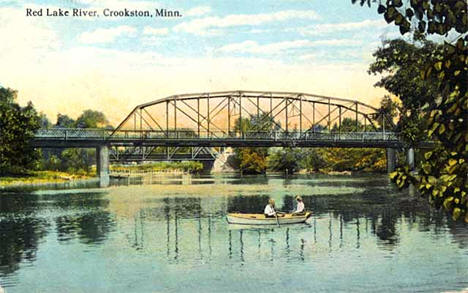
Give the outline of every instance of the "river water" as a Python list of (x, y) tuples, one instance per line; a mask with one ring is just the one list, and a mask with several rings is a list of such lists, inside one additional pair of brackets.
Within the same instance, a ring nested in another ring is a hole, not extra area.
[[(208, 176), (196, 178), (184, 175), (179, 177), (155, 177), (142, 180), (123, 180), (106, 189), (69, 187), (65, 189), (14, 191), (0, 193), (0, 285), (7, 292), (269, 292), (275, 291), (298, 292), (432, 292), (468, 290), (468, 225), (454, 223), (443, 214), (429, 209), (425, 203), (409, 195), (407, 191), (398, 192), (384, 175), (332, 176), (318, 175), (289, 177), (273, 176), (263, 177)], [(300, 195), (313, 215), (306, 224), (261, 228), (229, 225), (224, 217), (228, 211), (261, 212), (269, 197), (274, 197), (278, 207), (285, 211), (293, 209), (294, 195)]]

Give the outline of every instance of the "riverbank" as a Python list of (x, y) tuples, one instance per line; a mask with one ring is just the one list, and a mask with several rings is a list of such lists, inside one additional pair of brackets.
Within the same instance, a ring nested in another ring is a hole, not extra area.
[(95, 177), (95, 173), (83, 174), (74, 174), (65, 172), (53, 171), (31, 171), (25, 174), (12, 175), (8, 176), (0, 177), (0, 187), (5, 187), (27, 185), (38, 184), (59, 183), (77, 180), (89, 179)]
[[(6, 188), (29, 187), (52, 184), (83, 181), (87, 181), (91, 179), (97, 179), (95, 172), (84, 174), (77, 174), (55, 171), (30, 171), (30, 173), (0, 177), (0, 191)], [(115, 178), (140, 177), (159, 175), (162, 176), (187, 175), (195, 173), (199, 173), (200, 168), (196, 162), (172, 162), (170, 163), (162, 162), (142, 165), (116, 166), (110, 166), (110, 177)], [(301, 175), (345, 175), (350, 176), (353, 174), (367, 174), (373, 172), (329, 171), (311, 171), (301, 170), (298, 172), (286, 175), (288, 176)], [(238, 172), (215, 172), (211, 174), (223, 175), (234, 174), (241, 174)], [(285, 175), (285, 172), (268, 172), (264, 175)], [(250, 176), (246, 174), (244, 176)]]
[(149, 163), (137, 165), (110, 165), (110, 171), (114, 173), (134, 173), (159, 172), (164, 173), (178, 171), (176, 172), (195, 173), (200, 173), (203, 169), (203, 164), (199, 162), (193, 161), (184, 161), (180, 162), (159, 162)]

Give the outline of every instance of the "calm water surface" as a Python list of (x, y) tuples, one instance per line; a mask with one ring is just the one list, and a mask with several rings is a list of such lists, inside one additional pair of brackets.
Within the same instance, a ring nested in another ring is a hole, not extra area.
[[(194, 178), (187, 176), (169, 178), (155, 177), (133, 182), (123, 181), (107, 189), (90, 188), (78, 189), (14, 191), (0, 194), (0, 284), (6, 292), (268, 292), (276, 291), (299, 292), (329, 291), (366, 292), (423, 292), (460, 291), (468, 288), (468, 225), (452, 223), (445, 215), (432, 211), (423, 203), (391, 186), (384, 175), (360, 176), (317, 176), (286, 178), (276, 176), (236, 178), (227, 176)], [(228, 211), (261, 212), (269, 196), (275, 198), (278, 207), (285, 211), (293, 209), (293, 197), (298, 194), (302, 195), (306, 205), (314, 214), (307, 224), (263, 228), (229, 225), (224, 218)]]

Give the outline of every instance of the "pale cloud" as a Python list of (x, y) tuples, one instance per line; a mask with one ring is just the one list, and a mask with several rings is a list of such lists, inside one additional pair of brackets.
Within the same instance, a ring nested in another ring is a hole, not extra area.
[(301, 34), (306, 35), (319, 35), (339, 32), (350, 31), (354, 31), (367, 28), (370, 29), (381, 28), (389, 26), (384, 20), (363, 20), (365, 21), (357, 22), (333, 23), (318, 24), (312, 25), (302, 28), (297, 29)]
[(261, 34), (270, 33), (273, 31), (270, 29), (259, 29), (255, 28), (250, 30), (249, 29), (248, 33), (255, 34)]
[(120, 26), (106, 29), (101, 28), (90, 32), (85, 32), (81, 34), (78, 38), (81, 43), (89, 44), (98, 43), (111, 43), (117, 38), (121, 36), (129, 35), (133, 35), (137, 30), (133, 27), (125, 25)]
[(277, 53), (285, 50), (310, 46), (310, 41), (306, 40), (301, 40), (280, 42), (263, 45), (258, 44), (256, 41), (249, 40), (244, 42), (229, 44), (224, 46), (218, 49), (218, 51), (223, 52), (253, 53), (257, 53), (268, 54)]
[(238, 89), (253, 89), (269, 91), (296, 91), (350, 98), (356, 98), (363, 102), (372, 103), (384, 94), (384, 90), (372, 88), (378, 77), (367, 75), (367, 66), (358, 63), (342, 64), (344, 63), (329, 64), (305, 62), (285, 62), (265, 57), (169, 57), (154, 51), (135, 52), (89, 47), (85, 46), (71, 49), (54, 51), (44, 56), (42, 62), (25, 62), (13, 51), (0, 57), (0, 63), (8, 70), (0, 68), (0, 79), (3, 85), (18, 89), (20, 102), (32, 101), (39, 111), (44, 111), (50, 118), (55, 119), (57, 113), (66, 113), (76, 118), (84, 109), (92, 108), (104, 112), (113, 124), (117, 124), (135, 105), (174, 94), (193, 92), (203, 92)]
[(166, 35), (169, 33), (169, 29), (167, 28), (155, 28), (147, 26), (146, 26), (143, 31), (143, 35), (162, 36)]
[(222, 17), (208, 17), (196, 19), (178, 24), (174, 27), (174, 31), (179, 32), (183, 32), (201, 35), (211, 34), (219, 32), (219, 29), (224, 28), (240, 26), (255, 26), (268, 23), (279, 22), (294, 19), (294, 20), (303, 19), (307, 19), (312, 20), (319, 19), (319, 15), (313, 10), (286, 10), (272, 13), (252, 14), (235, 14)]
[(300, 56), (299, 57), (299, 58), (297, 59), (307, 61), (311, 60), (315, 60), (317, 57), (317, 55), (315, 54), (304, 54)]
[(195, 7), (185, 12), (184, 13), (185, 16), (201, 16), (207, 14), (211, 12), (211, 7), (207, 6), (198, 6), (200, 7)]
[(362, 41), (354, 39), (329, 39), (327, 40), (319, 40), (311, 42), (312, 45), (317, 46), (357, 46), (362, 44)]
[[(369, 50), (357, 50), (353, 48), (346, 48), (348, 49), (343, 49), (330, 52), (331, 51), (325, 51), (315, 52), (315, 60), (317, 61), (326, 62), (330, 62), (327, 60), (363, 60), (368, 59), (369, 56), (371, 56), (371, 51)], [(371, 60), (367, 60), (369, 61), (369, 63), (373, 61)]]
[(331, 39), (329, 40), (319, 40), (315, 41), (305, 40), (299, 40), (279, 42), (261, 45), (254, 41), (250, 40), (238, 43), (229, 44), (217, 49), (218, 52), (222, 52), (229, 53), (233, 52), (242, 53), (267, 54), (271, 54), (278, 53), (291, 49), (295, 49), (311, 47), (318, 46), (355, 46), (361, 44), (361, 42), (357, 40), (349, 39)]
[[(41, 60), (44, 55), (51, 51), (58, 50), (62, 44), (55, 31), (50, 27), (51, 23), (41, 18), (24, 18), (24, 10), (4, 7), (0, 9), (0, 35), (2, 39), (0, 46), (0, 56), (11, 56), (11, 54), (18, 56), (23, 60), (27, 62), (34, 62), (37, 60)], [(0, 62), (3, 66), (4, 63)]]

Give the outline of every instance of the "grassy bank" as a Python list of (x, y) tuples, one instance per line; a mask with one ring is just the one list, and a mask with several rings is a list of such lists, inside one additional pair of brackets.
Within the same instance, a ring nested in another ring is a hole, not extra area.
[(17, 174), (4, 176), (0, 177), (0, 186), (22, 185), (31, 184), (49, 183), (53, 183), (64, 182), (72, 180), (85, 179), (96, 176), (92, 173), (86, 175), (80, 174), (73, 174), (64, 172), (54, 171), (31, 171), (23, 174)]
[(160, 172), (170, 170), (174, 170), (186, 172), (191, 173), (197, 173), (203, 171), (203, 164), (199, 162), (189, 161), (184, 161), (182, 162), (158, 162), (140, 165), (111, 165), (110, 168), (111, 171), (119, 172), (134, 172), (143, 171), (148, 172), (146, 171)]

